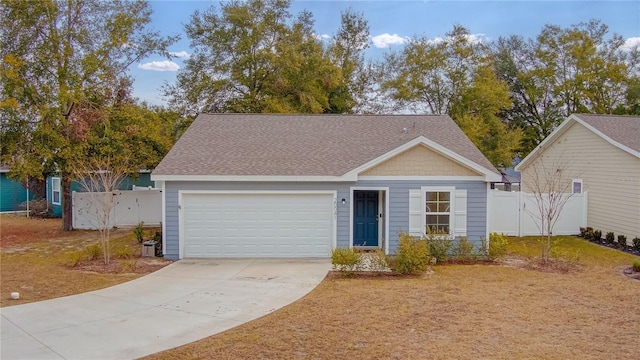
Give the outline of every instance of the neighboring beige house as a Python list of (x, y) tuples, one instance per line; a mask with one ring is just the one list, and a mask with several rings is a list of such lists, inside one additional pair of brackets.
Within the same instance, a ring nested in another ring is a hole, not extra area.
[(576, 193), (588, 192), (587, 225), (604, 233), (613, 232), (617, 235), (626, 235), (629, 244), (634, 237), (640, 237), (640, 116), (625, 116), (574, 114), (568, 118), (515, 167), (522, 173), (522, 191), (531, 192), (537, 186), (550, 188), (554, 191), (563, 191)]

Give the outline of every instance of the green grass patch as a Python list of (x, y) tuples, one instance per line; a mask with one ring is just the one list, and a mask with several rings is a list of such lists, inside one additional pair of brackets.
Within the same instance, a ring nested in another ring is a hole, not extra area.
[[(552, 239), (552, 249), (554, 255), (565, 258), (577, 258), (578, 263), (586, 265), (611, 266), (617, 266), (640, 259), (640, 257), (595, 244), (581, 238), (573, 236), (554, 236)], [(506, 252), (527, 257), (540, 257), (546, 240), (539, 236), (528, 236), (526, 237), (510, 237)]]

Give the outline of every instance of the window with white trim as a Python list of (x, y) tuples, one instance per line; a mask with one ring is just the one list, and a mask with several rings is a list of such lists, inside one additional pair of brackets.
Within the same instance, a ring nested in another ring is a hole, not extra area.
[(58, 177), (54, 177), (51, 179), (52, 189), (52, 204), (56, 205), (60, 205), (61, 203), (61, 182), (60, 184), (61, 179)]
[(450, 233), (451, 227), (452, 196), (451, 191), (427, 191), (425, 194), (425, 232)]
[(424, 236), (427, 232), (427, 228), (443, 231), (454, 236), (467, 236), (467, 189), (457, 189), (452, 186), (424, 186), (419, 189), (409, 189), (409, 234), (416, 236)]
[(572, 182), (572, 193), (575, 194), (581, 194), (583, 190), (583, 183), (582, 179), (573, 179)]

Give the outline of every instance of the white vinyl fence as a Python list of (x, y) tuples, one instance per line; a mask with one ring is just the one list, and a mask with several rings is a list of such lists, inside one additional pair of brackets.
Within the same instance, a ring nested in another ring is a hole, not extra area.
[[(488, 195), (489, 209), (489, 231), (514, 236), (520, 236), (541, 235), (539, 216), (536, 200), (533, 194), (520, 192), (508, 192), (496, 190), (490, 190)], [(558, 220), (553, 229), (553, 235), (570, 235), (579, 233), (579, 228), (587, 225), (587, 192), (580, 194), (573, 194), (564, 206)]]
[[(114, 205), (110, 214), (110, 227), (133, 227), (144, 221), (145, 226), (157, 226), (161, 224), (162, 210), (162, 197), (161, 190), (156, 190), (153, 189), (144, 191), (117, 191), (113, 193), (114, 201)], [(108, 194), (102, 193), (72, 192), (72, 205), (73, 209), (72, 226), (76, 229), (99, 229), (103, 212), (102, 204), (99, 204), (100, 199), (109, 199)]]

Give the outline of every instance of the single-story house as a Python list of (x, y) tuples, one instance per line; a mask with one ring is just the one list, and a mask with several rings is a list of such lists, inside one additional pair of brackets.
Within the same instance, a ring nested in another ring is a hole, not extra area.
[(28, 200), (33, 200), (35, 196), (34, 192), (29, 192), (27, 188), (19, 181), (8, 177), (9, 167), (5, 165), (0, 165), (0, 212), (12, 212), (19, 211), (20, 205)]
[[(61, 178), (58, 176), (51, 176), (46, 179), (46, 197), (48, 202), (51, 206), (51, 215), (54, 217), (62, 217), (62, 204), (63, 200), (61, 190)], [(138, 176), (135, 180), (130, 176), (125, 177), (118, 187), (119, 190), (132, 190), (133, 186), (142, 187), (154, 187), (154, 182), (150, 180), (150, 176), (151, 172), (148, 170), (140, 170)], [(80, 183), (73, 181), (71, 184), (71, 191), (82, 192), (84, 191)]]
[[(530, 191), (536, 181), (541, 182), (541, 174), (548, 174), (550, 169), (558, 175), (558, 179), (562, 179), (560, 186), (568, 192), (578, 193), (587, 192), (587, 225), (604, 233), (613, 232), (617, 235), (626, 235), (629, 243), (634, 237), (640, 237), (640, 117), (607, 115), (572, 114), (516, 166), (516, 170), (521, 172), (523, 191)], [(548, 171), (535, 171), (543, 168)]]
[(420, 235), (433, 228), (480, 243), (482, 238), (488, 239), (487, 193), (491, 182), (501, 180), (501, 175), (448, 116), (420, 116), (213, 114), (200, 114), (150, 176), (163, 191), (163, 250), (166, 257), (172, 259), (210, 257), (328, 257), (333, 247), (381, 248), (387, 253), (393, 253), (398, 245), (398, 233), (403, 232)]

